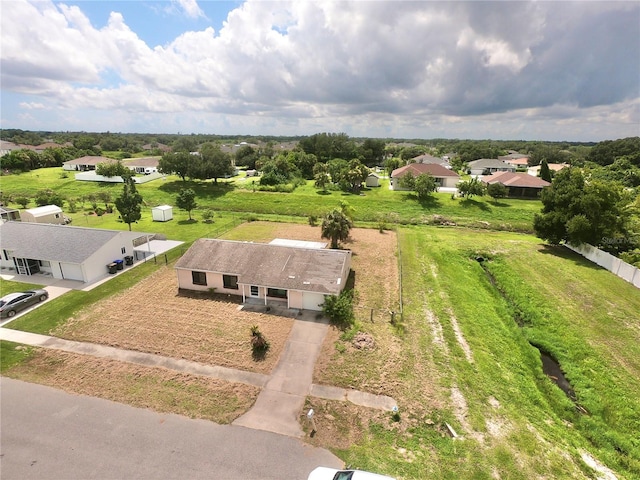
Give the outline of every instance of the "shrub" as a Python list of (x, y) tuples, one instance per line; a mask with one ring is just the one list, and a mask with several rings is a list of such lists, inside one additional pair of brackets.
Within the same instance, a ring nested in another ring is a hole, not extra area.
[(323, 312), (333, 323), (347, 325), (352, 324), (355, 318), (353, 307), (354, 290), (345, 290), (336, 296), (325, 295), (325, 302), (322, 304)]
[(30, 200), (28, 197), (20, 196), (22, 197), (17, 197), (14, 201), (24, 209), (26, 209), (28, 204), (29, 204)]
[(251, 328), (251, 344), (254, 354), (259, 353), (264, 353), (269, 349), (270, 345), (260, 330), (258, 325), (253, 325)]
[(308, 217), (308, 221), (309, 225), (313, 227), (317, 226), (318, 217), (315, 215), (309, 215)]
[(203, 211), (202, 216), (204, 222), (207, 223), (212, 223), (213, 221), (214, 213), (212, 210), (208, 209), (207, 209)]

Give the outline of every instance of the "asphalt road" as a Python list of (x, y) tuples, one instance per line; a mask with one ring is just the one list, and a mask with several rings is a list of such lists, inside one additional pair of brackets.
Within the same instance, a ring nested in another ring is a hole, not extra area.
[(2, 377), (0, 381), (0, 423), (0, 469), (2, 480), (46, 479), (50, 480), (83, 479), (232, 479), (236, 480), (263, 479), (306, 479), (309, 472), (318, 465), (342, 467), (341, 461), (326, 450), (309, 446), (296, 439), (263, 431), (217, 424), (170, 414), (162, 414), (92, 397), (73, 395), (51, 388)]

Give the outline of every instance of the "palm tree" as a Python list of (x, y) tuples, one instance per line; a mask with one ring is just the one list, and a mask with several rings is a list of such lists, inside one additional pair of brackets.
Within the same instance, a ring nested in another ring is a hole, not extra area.
[(336, 249), (338, 248), (338, 241), (345, 241), (349, 236), (350, 229), (354, 226), (352, 222), (340, 209), (334, 209), (334, 210), (325, 214), (321, 227), (321, 238), (331, 239), (331, 248)]

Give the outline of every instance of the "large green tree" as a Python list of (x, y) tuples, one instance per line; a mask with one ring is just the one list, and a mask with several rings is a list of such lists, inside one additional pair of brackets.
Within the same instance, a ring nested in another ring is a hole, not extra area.
[(130, 174), (130, 169), (123, 165), (122, 161), (116, 160), (118, 161), (114, 161), (99, 163), (96, 167), (96, 174), (106, 177), (125, 176)]
[(353, 224), (349, 217), (339, 209), (335, 209), (324, 215), (321, 227), (321, 238), (330, 239), (332, 248), (337, 250), (339, 241), (345, 241), (349, 236), (350, 230), (353, 226)]
[(168, 153), (162, 156), (159, 161), (158, 168), (159, 172), (165, 174), (174, 174), (179, 176), (184, 181), (186, 181), (186, 177), (190, 175), (190, 169), (193, 163), (194, 156), (185, 151), (180, 151), (173, 153)]
[(126, 175), (122, 178), (124, 179), (123, 190), (122, 194), (116, 198), (115, 203), (116, 208), (120, 214), (122, 221), (126, 223), (131, 231), (131, 223), (138, 221), (141, 217), (141, 211), (142, 197), (137, 191), (134, 179), (131, 175)]
[(543, 205), (541, 213), (535, 215), (533, 225), (536, 235), (552, 244), (559, 244), (564, 241), (576, 244), (586, 243), (607, 248), (616, 243), (614, 239), (628, 236), (628, 223), (630, 219), (630, 211), (627, 207), (630, 203), (630, 199), (622, 186), (614, 182), (587, 181), (581, 171), (575, 168), (565, 168), (556, 174), (550, 187), (543, 190), (541, 197)]
[(199, 167), (193, 177), (203, 180), (213, 178), (216, 184), (218, 179), (233, 175), (234, 171), (231, 157), (229, 154), (222, 151), (219, 145), (211, 143), (206, 143), (200, 147), (200, 162), (195, 163)]

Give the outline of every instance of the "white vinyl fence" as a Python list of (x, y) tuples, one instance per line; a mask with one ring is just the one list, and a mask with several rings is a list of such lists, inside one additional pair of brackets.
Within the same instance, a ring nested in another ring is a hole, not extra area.
[(630, 283), (632, 283), (635, 287), (640, 288), (640, 269), (631, 265), (612, 255), (589, 244), (583, 244), (579, 246), (575, 246), (567, 243), (566, 247), (580, 254), (591, 261), (611, 272)]

